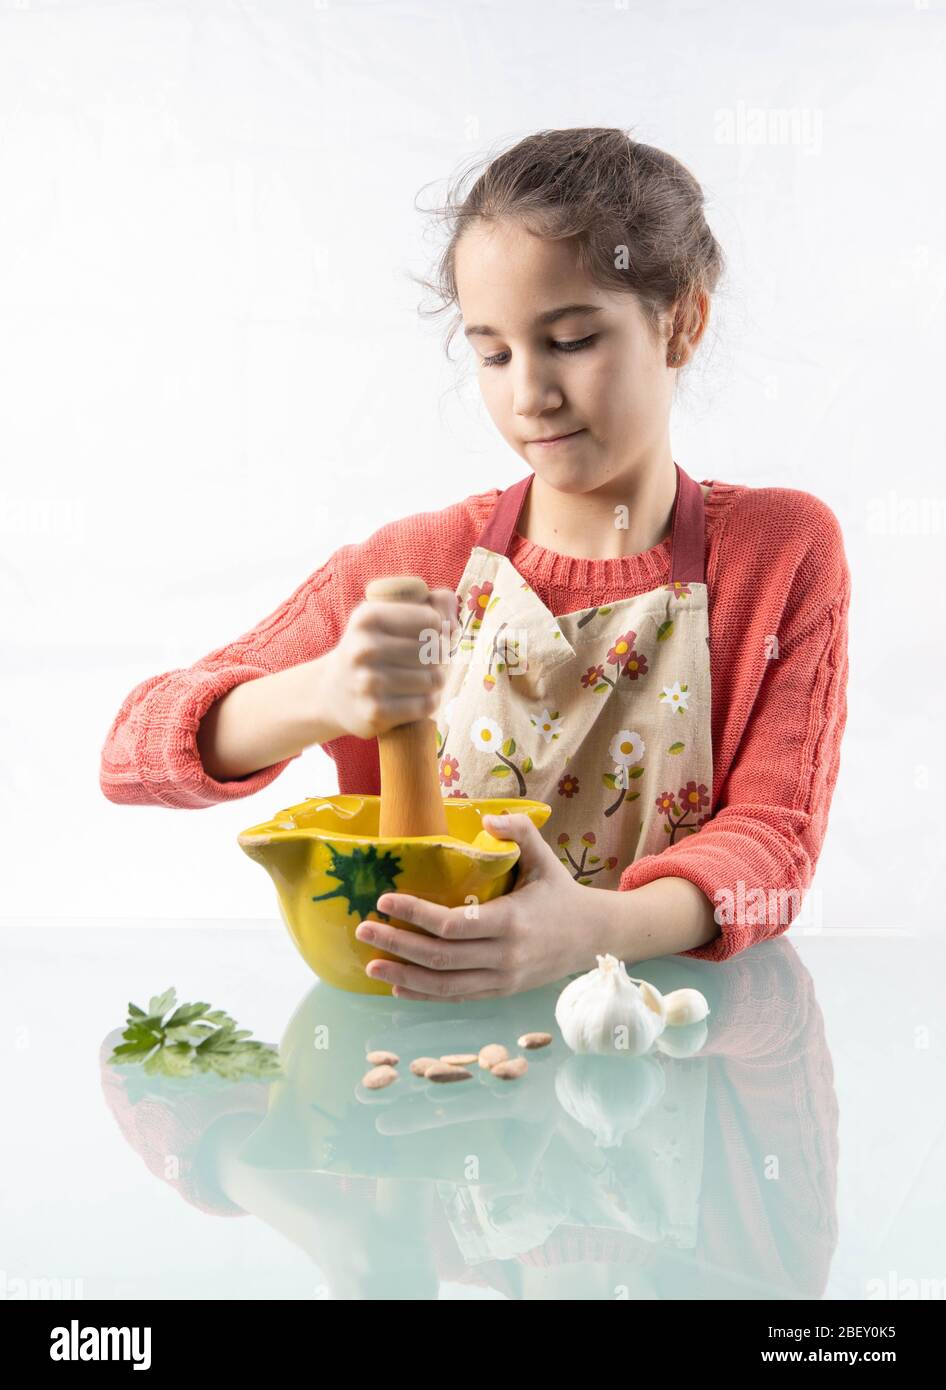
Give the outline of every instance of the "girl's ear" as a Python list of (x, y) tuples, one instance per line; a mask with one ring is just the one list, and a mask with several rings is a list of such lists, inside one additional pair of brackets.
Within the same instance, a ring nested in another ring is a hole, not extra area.
[(681, 362), (696, 348), (708, 324), (711, 310), (711, 300), (704, 290), (700, 290), (685, 303), (679, 300), (674, 307), (673, 326), (673, 338), (680, 341), (674, 341), (669, 350), (681, 353)]

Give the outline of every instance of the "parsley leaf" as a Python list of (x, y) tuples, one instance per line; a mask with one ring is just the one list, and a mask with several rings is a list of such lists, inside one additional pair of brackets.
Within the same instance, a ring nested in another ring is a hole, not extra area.
[(201, 1073), (213, 1073), (230, 1081), (250, 1077), (263, 1078), (281, 1074), (278, 1050), (272, 1045), (250, 1040), (251, 1030), (237, 1028), (235, 1021), (223, 1010), (212, 1010), (207, 1002), (176, 1005), (176, 990), (170, 988), (149, 1000), (147, 1011), (129, 1002), (123, 1043), (115, 1047), (108, 1061), (116, 1065), (140, 1063), (149, 1075), (188, 1077)]

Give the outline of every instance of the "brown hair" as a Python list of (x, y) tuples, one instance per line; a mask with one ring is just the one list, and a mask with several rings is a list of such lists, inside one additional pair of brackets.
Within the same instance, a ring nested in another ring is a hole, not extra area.
[[(442, 207), (427, 210), (447, 224), (449, 234), (433, 279), (411, 277), (441, 299), (437, 308), (418, 311), (431, 318), (458, 304), (455, 265), (457, 245), (470, 222), (516, 218), (532, 233), (550, 239), (575, 238), (578, 265), (602, 288), (633, 293), (654, 331), (659, 313), (678, 303), (674, 331), (685, 328), (699, 293), (713, 294), (724, 268), (724, 256), (704, 217), (704, 195), (700, 184), (684, 165), (666, 152), (638, 141), (621, 128), (584, 128), (543, 130), (525, 138), (504, 152), (491, 157), (467, 192), (462, 188), (480, 161), (457, 176)], [(445, 343), (447, 355), (463, 317), (457, 312)]]

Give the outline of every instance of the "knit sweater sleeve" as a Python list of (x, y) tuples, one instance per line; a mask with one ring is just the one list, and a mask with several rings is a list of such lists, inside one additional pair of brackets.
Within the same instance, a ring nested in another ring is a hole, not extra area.
[(340, 620), (336, 570), (340, 552), (335, 553), (264, 620), (235, 640), (207, 654), (191, 666), (146, 678), (129, 693), (111, 724), (101, 752), (99, 782), (105, 797), (118, 804), (161, 805), (191, 810), (249, 796), (271, 784), (292, 761), (291, 757), (237, 779), (220, 782), (206, 774), (195, 738), (202, 719), (212, 705), (239, 684), (318, 657), (338, 642)]
[(764, 541), (752, 548), (760, 564), (791, 572), (777, 607), (757, 614), (754, 627), (742, 634), (746, 679), (756, 689), (742, 736), (710, 818), (697, 832), (657, 855), (646, 856), (626, 867), (618, 889), (631, 890), (664, 876), (683, 876), (699, 886), (714, 905), (720, 932), (710, 943), (679, 954), (720, 962), (754, 944), (784, 932), (798, 914), (821, 852), (839, 766), (841, 741), (846, 722), (847, 640), (851, 583), (839, 524), (833, 512), (813, 495), (780, 491), (804, 502), (798, 510), (794, 560), (787, 566), (785, 554), (774, 558)]
[[(364, 541), (342, 545), (281, 604), (252, 629), (197, 661), (194, 665), (147, 678), (129, 693), (111, 724), (101, 752), (99, 782), (105, 797), (118, 804), (161, 805), (192, 810), (249, 796), (269, 786), (298, 754), (237, 779), (220, 782), (206, 774), (195, 739), (201, 720), (214, 703), (239, 684), (320, 657), (338, 645), (353, 609), (364, 600), (365, 585), (373, 578), (392, 573), (418, 574), (431, 588), (455, 586), (476, 528), (495, 499), (495, 488), (441, 510), (414, 514), (384, 525)], [(376, 750), (376, 742), (346, 736), (322, 745), (347, 777), (353, 765), (366, 766), (369, 743)]]

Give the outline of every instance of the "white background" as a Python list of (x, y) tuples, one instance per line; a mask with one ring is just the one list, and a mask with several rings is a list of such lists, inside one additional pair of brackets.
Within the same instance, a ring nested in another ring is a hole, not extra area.
[[(314, 747), (258, 797), (198, 811), (111, 805), (98, 788), (100, 746), (123, 698), (143, 678), (190, 664), (265, 618), (342, 543), (364, 539), (385, 522), (521, 478), (524, 467), (491, 426), (462, 344), (446, 362), (441, 327), (417, 314), (426, 298), (408, 275), (432, 271), (439, 239), (418, 203), (435, 205), (458, 166), (544, 126), (616, 125), (677, 155), (705, 186), (709, 220), (730, 262), (703, 350), (683, 381), (670, 432), (674, 454), (691, 476), (812, 491), (838, 514), (853, 575), (848, 724), (830, 824), (810, 903), (822, 928), (925, 930), (938, 923), (945, 852), (939, 805), (943, 776), (941, 329), (946, 262), (942, 181), (944, 6), (877, 1), (783, 6), (633, 3), (235, 3), (51, 3), (0, 4), (0, 614), (3, 661), (0, 754), (4, 868), (0, 917), (273, 918), (271, 880), (237, 848), (236, 833), (295, 801), (337, 790), (334, 763)], [(935, 509), (919, 533), (897, 507)]]
[[(930, 1072), (897, 1061), (930, 1004), (909, 999), (915, 956), (896, 933), (939, 931), (943, 877), (943, 646), (942, 305), (946, 271), (942, 166), (944, 2), (660, 3), (259, 2), (76, 3), (1, 2), (0, 19), (0, 785), (3, 878), (0, 917), (34, 923), (36, 955), (9, 962), (5, 1036), (37, 1007), (54, 966), (43, 929), (50, 919), (180, 921), (181, 949), (153, 956), (125, 944), (140, 969), (131, 996), (176, 980), (184, 997), (219, 999), (271, 1040), (309, 979), (299, 960), (297, 990), (277, 971), (243, 995), (204, 938), (186, 945), (189, 925), (276, 917), (272, 883), (236, 846), (238, 831), (305, 797), (336, 790), (334, 763), (312, 748), (259, 797), (197, 812), (111, 805), (97, 787), (101, 743), (123, 699), (141, 679), (190, 664), (265, 618), (342, 543), (362, 540), (385, 522), (521, 478), (524, 469), (487, 420), (466, 358), (450, 366), (407, 272), (430, 272), (438, 243), (413, 203), (435, 204), (458, 165), (548, 126), (616, 125), (679, 156), (701, 180), (729, 266), (696, 367), (685, 374), (670, 433), (675, 456), (693, 477), (810, 490), (840, 518), (853, 577), (847, 729), (826, 844), (807, 906), (818, 931), (843, 938), (819, 951), (793, 928), (825, 998), (841, 1108), (841, 1240), (827, 1296), (863, 1296), (866, 1275), (926, 1276), (937, 1140), (929, 1125)], [(75, 1185), (128, 1217), (99, 1236), (107, 1269), (113, 1241), (206, 1238), (206, 1220), (143, 1176), (137, 1155), (84, 1158), (93, 1143), (116, 1144), (109, 1116), (86, 1105), (69, 1121), (68, 1110), (30, 1111), (31, 1132), (48, 1120), (50, 1156), (68, 1130), (89, 1136), (73, 1157)], [(309, 1263), (262, 1227), (215, 1222), (213, 1240), (260, 1271), (256, 1296), (309, 1285)], [(41, 1196), (26, 1251), (39, 1268), (67, 1276), (88, 1271), (89, 1243)], [(79, 1045), (97, 1047), (115, 990), (90, 944)], [(9, 1185), (32, 1214), (29, 1183), (60, 1184), (54, 1162)], [(295, 956), (283, 932), (273, 937), (274, 964)], [(876, 1004), (882, 981), (898, 1003), (895, 1017)], [(911, 528), (908, 510), (934, 512)]]

